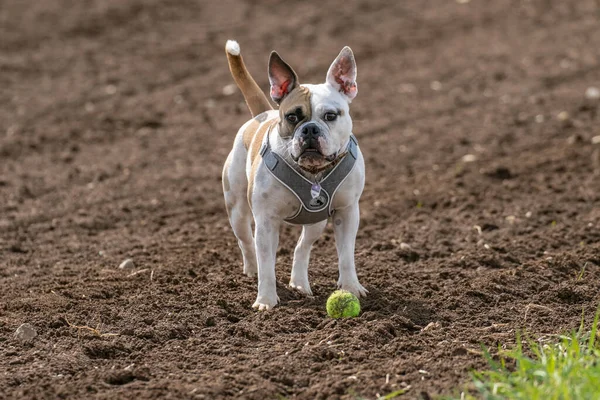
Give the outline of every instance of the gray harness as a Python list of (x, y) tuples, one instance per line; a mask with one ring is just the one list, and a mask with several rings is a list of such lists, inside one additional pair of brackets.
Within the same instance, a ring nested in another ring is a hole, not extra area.
[(283, 220), (291, 224), (302, 225), (311, 225), (325, 220), (335, 212), (332, 208), (333, 198), (337, 190), (355, 166), (358, 152), (357, 141), (353, 134), (350, 138), (345, 154), (334, 167), (320, 182), (320, 192), (314, 198), (310, 190), (314, 188), (313, 183), (303, 176), (280, 156), (272, 151), (269, 142), (269, 131), (266, 136), (260, 151), (264, 164), (274, 177), (295, 195), (300, 202), (300, 206), (296, 214)]

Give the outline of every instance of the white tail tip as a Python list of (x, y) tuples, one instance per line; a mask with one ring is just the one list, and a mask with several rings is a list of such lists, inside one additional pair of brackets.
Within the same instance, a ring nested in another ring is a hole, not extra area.
[(233, 40), (228, 40), (226, 44), (226, 51), (230, 54), (234, 56), (236, 56), (240, 55), (240, 47), (237, 41)]

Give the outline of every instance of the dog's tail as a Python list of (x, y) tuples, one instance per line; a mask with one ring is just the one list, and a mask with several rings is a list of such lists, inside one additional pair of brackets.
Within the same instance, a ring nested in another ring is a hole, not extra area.
[(248, 71), (243, 61), (240, 51), (240, 46), (235, 40), (228, 40), (225, 48), (231, 73), (236, 83), (243, 95), (253, 117), (263, 112), (273, 109), (264, 93), (257, 84)]

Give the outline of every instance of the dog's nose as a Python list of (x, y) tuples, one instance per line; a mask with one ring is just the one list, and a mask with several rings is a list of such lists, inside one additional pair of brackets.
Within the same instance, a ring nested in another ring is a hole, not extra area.
[(320, 135), (321, 131), (318, 125), (313, 123), (309, 123), (303, 127), (301, 132), (302, 136), (305, 140), (316, 138)]

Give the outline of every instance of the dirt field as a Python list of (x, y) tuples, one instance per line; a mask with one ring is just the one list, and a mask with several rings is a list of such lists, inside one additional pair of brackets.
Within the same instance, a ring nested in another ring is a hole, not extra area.
[[(540, 338), (577, 327), (584, 307), (589, 321), (600, 299), (600, 146), (591, 139), (600, 133), (597, 101), (585, 99), (586, 88), (600, 85), (600, 4), (591, 0), (569, 1), (349, 1), (311, 2), (151, 0), (3, 0), (0, 9), (0, 398), (236, 398), (369, 399), (409, 386), (405, 399), (457, 393), (469, 380), (469, 370), (485, 366), (479, 346), (512, 345), (517, 331), (525, 329)], [(227, 91), (232, 83), (223, 48), (230, 37), (239, 40), (247, 64), (263, 88), (267, 88), (266, 61), (274, 48), (295, 68), (303, 82), (323, 82), (329, 64), (345, 44), (353, 47), (358, 63), (359, 94), (352, 106), (355, 130), (367, 163), (367, 182), (361, 205), (362, 220), (357, 242), (358, 275), (369, 292), (359, 319), (337, 321), (326, 318), (325, 303), (338, 278), (332, 228), (316, 243), (309, 272), (315, 296), (307, 299), (287, 287), (298, 227), (282, 231), (277, 270), (280, 305), (271, 313), (252, 311), (257, 282), (242, 275), (241, 256), (225, 213), (219, 174), (238, 127), (250, 116), (238, 91)], [(34, 326), (39, 336), (22, 344), (12, 335), (23, 322)], [(134, 259), (134, 269), (117, 268), (126, 257)], [(101, 336), (77, 325), (97, 328)]]

